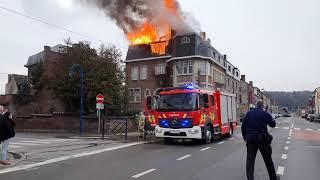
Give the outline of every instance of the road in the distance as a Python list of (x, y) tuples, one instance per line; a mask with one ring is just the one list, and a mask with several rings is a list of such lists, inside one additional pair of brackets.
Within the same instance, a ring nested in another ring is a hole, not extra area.
[[(96, 179), (121, 180), (124, 179), (149, 179), (156, 180), (171, 179), (180, 180), (193, 179), (200, 180), (204, 179), (227, 180), (246, 180), (245, 170), (246, 148), (244, 143), (238, 130), (231, 139), (223, 139), (212, 144), (208, 145), (204, 145), (185, 143), (176, 143), (169, 145), (161, 143), (144, 144), (93, 155), (45, 165), (34, 169), (12, 172), (4, 174), (0, 174), (1, 179), (45, 180), (68, 180), (75, 179), (79, 180)], [(276, 169), (283, 179), (293, 180), (302, 178), (296, 175), (300, 172), (307, 173), (303, 175), (304, 179), (315, 180), (319, 177), (319, 171), (311, 168), (307, 170), (303, 169), (307, 165), (296, 161), (301, 161), (305, 148), (311, 151), (306, 157), (305, 161), (309, 161), (313, 158), (312, 162), (315, 168), (319, 167), (319, 156), (317, 146), (313, 140), (310, 144), (308, 141), (309, 136), (303, 136), (304, 131), (312, 132), (311, 128), (317, 133), (317, 129), (316, 125), (308, 123), (301, 119), (295, 118), (281, 118), (277, 120), (278, 122), (278, 127), (270, 131), (274, 135), (273, 150), (273, 157)], [(256, 180), (268, 180), (267, 170), (259, 153), (256, 162), (255, 172)], [(299, 159), (292, 158), (299, 155)], [(294, 130), (294, 128), (300, 128), (300, 130)], [(301, 131), (302, 135), (296, 132)]]

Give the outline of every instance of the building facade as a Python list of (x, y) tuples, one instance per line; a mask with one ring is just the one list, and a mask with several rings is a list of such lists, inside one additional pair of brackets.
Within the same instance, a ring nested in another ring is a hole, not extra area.
[(206, 38), (204, 33), (198, 34), (193, 33), (190, 34), (174, 36), (169, 42), (162, 42), (152, 43), (148, 45), (132, 45), (129, 47), (126, 59), (126, 72), (127, 84), (130, 94), (130, 103), (129, 108), (132, 110), (142, 111), (144, 107), (144, 100), (146, 96), (155, 95), (161, 88), (168, 87), (174, 87), (189, 83), (196, 83), (201, 89), (229, 91), (227, 92), (238, 94), (238, 92), (240, 81), (240, 70), (227, 61), (226, 56), (222, 54), (212, 47), (209, 39)]

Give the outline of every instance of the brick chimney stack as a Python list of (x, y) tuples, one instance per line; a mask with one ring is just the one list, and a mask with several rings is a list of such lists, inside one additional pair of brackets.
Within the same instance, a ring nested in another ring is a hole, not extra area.
[(241, 75), (241, 80), (245, 82), (246, 80), (246, 76), (245, 75)]
[(249, 81), (249, 85), (252, 86), (253, 86), (253, 81)]

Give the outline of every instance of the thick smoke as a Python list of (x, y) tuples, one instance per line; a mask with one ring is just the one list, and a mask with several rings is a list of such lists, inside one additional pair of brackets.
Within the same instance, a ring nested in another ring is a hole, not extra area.
[[(180, 7), (180, 4), (176, 0), (172, 0), (177, 8), (177, 16), (173, 16), (172, 14), (168, 13), (168, 9), (164, 5), (163, 0), (79, 0), (82, 2), (95, 6), (101, 10), (109, 17), (116, 22), (117, 26), (119, 27), (126, 33), (134, 31), (140, 28), (145, 21), (150, 22), (155, 25), (163, 23), (165, 21), (170, 24), (171, 27), (179, 33), (184, 33), (197, 30), (197, 28), (191, 24), (188, 24), (184, 19), (190, 19), (186, 18)], [(182, 17), (184, 18), (177, 18)]]

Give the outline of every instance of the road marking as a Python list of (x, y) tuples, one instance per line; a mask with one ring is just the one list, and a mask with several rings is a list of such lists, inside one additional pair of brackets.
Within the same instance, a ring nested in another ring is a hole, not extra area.
[(233, 138), (230, 138), (230, 140), (234, 140), (236, 138), (231, 137)]
[(308, 128), (305, 129), (308, 131), (312, 131), (312, 129)]
[(292, 138), (290, 137), (286, 138), (289, 140)]
[(148, 170), (133, 176), (131, 177), (137, 179), (138, 178), (145, 175), (154, 171), (156, 171), (156, 169), (150, 169)]
[(276, 126), (275, 128), (278, 129), (280, 127)]
[(283, 159), (287, 159), (287, 154), (282, 154), (281, 158)]
[(63, 161), (71, 159), (93, 155), (115, 150), (125, 148), (142, 144), (145, 144), (145, 142), (137, 142), (133, 143), (130, 143), (114, 147), (88, 152), (66, 156), (61, 157), (52, 159), (46, 160), (45, 161), (31, 164), (18, 166), (1, 170), (0, 169), (0, 174), (3, 174), (18, 171), (30, 169), (37, 167), (43, 166), (45, 165)]
[(225, 141), (220, 141), (222, 142), (216, 143), (220, 145), (221, 144), (225, 143)]
[(15, 149), (16, 148), (20, 148), (22, 146), (10, 145), (9, 146), (9, 150), (11, 148)]
[(185, 159), (192, 156), (190, 155), (186, 155), (177, 159), (175, 159), (179, 161)]
[(294, 130), (301, 130), (301, 128), (294, 128)]
[(292, 123), (291, 128), (293, 128), (294, 124), (293, 125)]
[(290, 141), (286, 141), (286, 144), (290, 144)]
[(279, 166), (277, 170), (277, 174), (279, 175), (283, 175), (284, 173), (285, 168), (281, 166)]
[(320, 131), (320, 129), (317, 130)]
[(290, 128), (288, 127), (284, 127), (281, 129), (285, 129), (288, 130)]
[(285, 146), (284, 149), (287, 150), (290, 148), (287, 146)]
[(18, 145), (19, 147), (19, 145), (26, 146), (33, 146), (42, 145), (38, 143), (28, 143), (18, 142), (14, 142), (10, 144), (14, 145)]
[(205, 151), (211, 148), (212, 147), (207, 147), (200, 150), (201, 151)]

